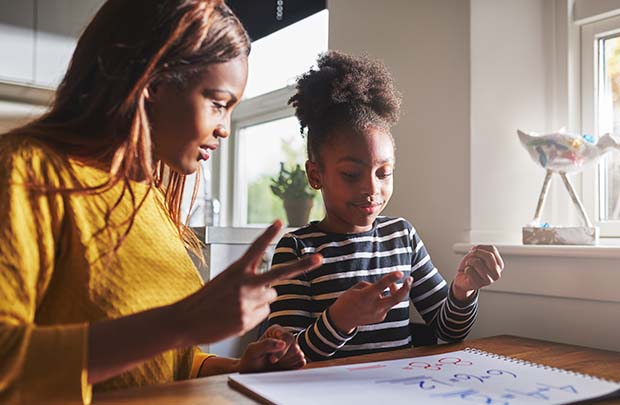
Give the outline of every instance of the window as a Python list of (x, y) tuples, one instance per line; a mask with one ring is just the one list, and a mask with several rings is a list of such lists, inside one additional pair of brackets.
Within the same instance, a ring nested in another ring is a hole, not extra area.
[[(609, 132), (620, 138), (620, 18), (616, 17), (584, 25), (581, 29), (582, 50), (582, 132), (601, 136)], [(601, 236), (620, 236), (620, 153), (616, 151), (605, 155), (596, 168), (584, 173), (584, 201), (590, 214), (601, 229)]]
[[(286, 103), (294, 93), (295, 78), (312, 67), (320, 53), (327, 51), (328, 11), (324, 10), (253, 43), (249, 63), (249, 76), (244, 98), (233, 115), (233, 135), (217, 160), (213, 160), (214, 174), (213, 193), (222, 203), (222, 225), (245, 226), (263, 226), (278, 218), (286, 221), (282, 203), (270, 190), (270, 178), (276, 176), (283, 161), (287, 167), (299, 163), (303, 166), (306, 160), (305, 141), (300, 135), (298, 122), (291, 107)], [(318, 193), (310, 216), (310, 220), (323, 218), (323, 204)]]
[[(304, 142), (300, 134), (298, 119), (294, 116), (287, 117), (240, 127), (236, 132), (237, 149), (236, 154), (238, 162), (236, 176), (235, 207), (234, 211), (237, 215), (236, 220), (238, 225), (263, 225), (271, 222), (277, 217), (287, 222), (281, 200), (270, 191), (271, 178), (276, 176), (280, 167), (280, 162), (284, 162), (286, 168), (290, 168), (299, 163), (303, 168), (306, 157)], [(318, 193), (311, 214), (311, 219), (320, 218), (322, 214), (322, 203)]]

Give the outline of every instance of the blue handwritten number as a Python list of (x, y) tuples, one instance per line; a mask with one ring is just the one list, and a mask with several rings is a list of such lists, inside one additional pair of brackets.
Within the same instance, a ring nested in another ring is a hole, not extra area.
[(486, 371), (487, 374), (492, 375), (498, 376), (501, 375), (509, 375), (515, 378), (517, 378), (517, 375), (514, 373), (502, 370), (495, 369), (491, 369)]

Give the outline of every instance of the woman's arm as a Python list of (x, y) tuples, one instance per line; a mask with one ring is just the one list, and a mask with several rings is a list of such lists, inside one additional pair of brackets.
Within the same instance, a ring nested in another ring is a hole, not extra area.
[(250, 343), (240, 359), (213, 356), (206, 358), (198, 372), (198, 377), (203, 377), (220, 374), (237, 372), (246, 373), (265, 371), (297, 369), (303, 367), (306, 363), (305, 356), (295, 341), (295, 337), (292, 333), (277, 325), (273, 325), (267, 329), (259, 341)]
[(89, 326), (88, 339), (88, 384), (94, 384), (119, 374), (134, 367), (157, 354), (173, 348), (190, 346), (188, 337), (184, 334), (173, 305), (156, 308), (113, 320), (107, 320), (95, 323)]
[[(117, 319), (104, 321), (92, 325), (89, 330), (88, 345), (88, 380), (91, 384), (104, 380), (129, 369), (161, 352), (175, 348), (192, 346), (201, 343), (212, 343), (234, 335), (242, 334), (252, 329), (269, 314), (269, 302), (276, 298), (276, 291), (266, 285), (277, 280), (290, 278), (319, 266), (321, 262), (320, 255), (313, 255), (262, 274), (255, 273), (262, 257), (271, 240), (277, 235), (283, 225), (278, 220), (262, 234), (239, 260), (195, 293), (174, 304), (153, 309)], [(226, 361), (221, 359), (212, 364), (219, 364)]]
[[(179, 327), (174, 321), (174, 306), (166, 306), (126, 317), (113, 321), (105, 321), (92, 325), (89, 331), (89, 341), (92, 342), (89, 348), (89, 383), (93, 384), (132, 368), (155, 354), (173, 347), (183, 347), (188, 346), (182, 333), (178, 333)], [(259, 341), (250, 344), (240, 359), (212, 356), (205, 359), (198, 372), (200, 378), (224, 373), (265, 371), (279, 369), (295, 369), (305, 365), (305, 358), (293, 335), (277, 325), (269, 328)], [(129, 339), (120, 337), (129, 336)]]

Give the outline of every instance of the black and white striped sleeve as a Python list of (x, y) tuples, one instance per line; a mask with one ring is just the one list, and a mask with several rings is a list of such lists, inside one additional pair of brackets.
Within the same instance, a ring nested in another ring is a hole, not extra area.
[[(272, 284), (278, 295), (277, 299), (271, 304), (271, 312), (269, 316), (269, 325), (277, 324), (297, 334), (297, 342), (308, 359), (314, 361), (328, 359), (357, 334), (357, 328), (349, 335), (342, 335), (333, 325), (327, 309), (321, 312), (317, 311), (313, 304), (310, 284), (303, 275), (294, 279), (281, 281)], [(295, 238), (287, 234), (277, 245), (272, 262), (272, 268), (297, 259), (302, 256), (297, 248)]]
[[(306, 328), (308, 324), (312, 322), (311, 306), (310, 285), (303, 274), (294, 279), (283, 280), (272, 283), (271, 287), (275, 289), (278, 295), (276, 299), (270, 306), (269, 325), (278, 324), (293, 332), (298, 332)], [(274, 252), (271, 269), (275, 269), (290, 262), (299, 260), (302, 252), (298, 252), (296, 238), (292, 235), (286, 233), (278, 243)]]
[(477, 313), (477, 292), (465, 302), (460, 302), (453, 296), (451, 288), (434, 266), (422, 241), (412, 226), (410, 230), (410, 237), (413, 251), (411, 273), (413, 283), (410, 296), (414, 305), (427, 324), (431, 325), (437, 337), (443, 341), (450, 342), (463, 340), (471, 329), (475, 321)]

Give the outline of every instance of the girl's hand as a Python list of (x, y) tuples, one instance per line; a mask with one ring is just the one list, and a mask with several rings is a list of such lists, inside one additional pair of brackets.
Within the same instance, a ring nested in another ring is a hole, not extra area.
[(240, 373), (280, 370), (297, 369), (303, 367), (306, 363), (305, 356), (297, 344), (294, 335), (290, 332), (278, 325), (271, 325), (266, 331), (259, 341), (249, 345), (240, 361), (239, 370)]
[(496, 247), (491, 245), (479, 245), (472, 248), (463, 258), (458, 266), (456, 275), (453, 284), (453, 293), (457, 299), (464, 301), (478, 289), (491, 284), (499, 279), (504, 268), (504, 263)]
[(282, 226), (281, 221), (276, 221), (256, 240), (241, 258), (195, 293), (173, 305), (173, 311), (180, 333), (178, 346), (217, 342), (231, 336), (240, 335), (252, 329), (269, 315), (269, 304), (277, 297), (276, 290), (267, 286), (276, 280), (289, 279), (303, 272), (308, 271), (321, 265), (323, 258), (319, 255), (309, 255), (298, 261), (258, 275), (257, 270), (265, 251)]
[[(342, 294), (329, 308), (329, 314), (335, 326), (342, 333), (348, 336), (357, 326), (377, 323), (383, 321), (391, 308), (402, 301), (407, 298), (413, 282), (413, 279), (409, 276), (398, 289), (395, 283), (403, 277), (403, 273), (399, 271), (395, 271), (384, 276), (373, 284), (365, 281), (360, 282)], [(384, 290), (389, 287), (390, 295), (383, 296)]]

